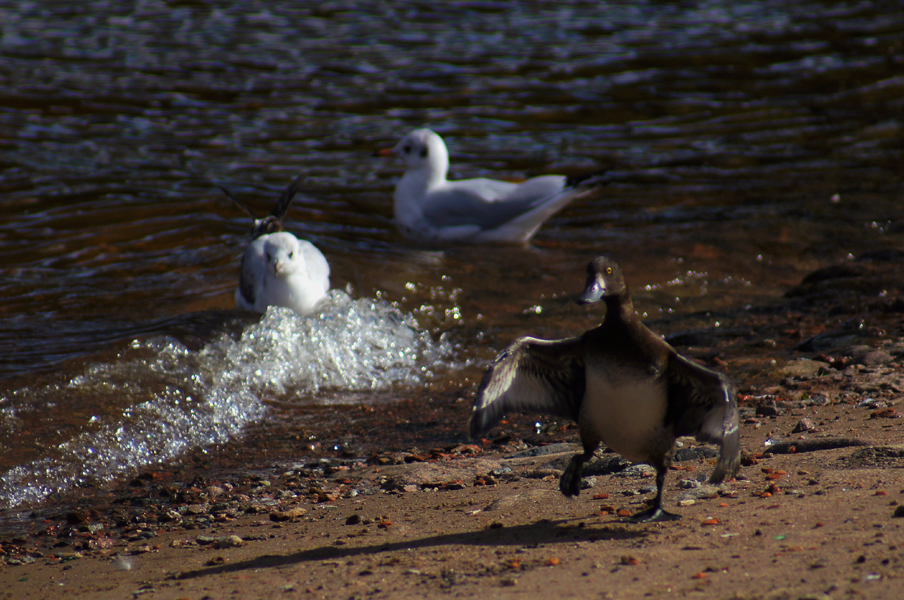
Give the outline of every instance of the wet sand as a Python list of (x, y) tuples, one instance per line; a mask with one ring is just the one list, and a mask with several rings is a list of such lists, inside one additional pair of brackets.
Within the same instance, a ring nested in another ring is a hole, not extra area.
[[(405, 441), (388, 425), (385, 449), (367, 456), (324, 455), (294, 463), (263, 458), (259, 464), (237, 464), (231, 473), (206, 469), (201, 458), (170, 472), (147, 472), (112, 489), (86, 491), (81, 501), (58, 513), (40, 512), (17, 534), (3, 538), (1, 576), (8, 597), (76, 598), (146, 596), (155, 598), (302, 597), (306, 598), (539, 597), (626, 598), (694, 595), (717, 598), (794, 598), (899, 597), (904, 591), (900, 572), (904, 549), (904, 447), (900, 443), (903, 345), (904, 263), (897, 252), (815, 271), (777, 303), (734, 313), (729, 320), (672, 339), (680, 351), (732, 374), (740, 388), (743, 467), (735, 480), (716, 488), (703, 483), (713, 460), (689, 441), (679, 451), (665, 487), (666, 506), (684, 517), (679, 522), (639, 525), (622, 522), (623, 516), (637, 511), (651, 494), (652, 473), (603, 452), (584, 474), (589, 487), (574, 501), (559, 495), (557, 479), (577, 444), (574, 425), (545, 419), (537, 432), (529, 416), (510, 419), (494, 439), (435, 447)], [(439, 400), (428, 418), (464, 427), (473, 390)], [(386, 417), (418, 429), (418, 407), (401, 402)]]

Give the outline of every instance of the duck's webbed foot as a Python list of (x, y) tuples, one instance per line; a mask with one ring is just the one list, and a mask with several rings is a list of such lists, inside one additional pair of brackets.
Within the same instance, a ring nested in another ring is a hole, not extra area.
[(626, 518), (625, 521), (633, 523), (663, 522), (668, 521), (675, 521), (681, 519), (681, 515), (665, 511), (661, 506), (654, 506)]
[(581, 474), (585, 460), (583, 454), (575, 454), (572, 458), (562, 475), (560, 479), (560, 490), (566, 497), (575, 497), (579, 495), (582, 485), (582, 478)]
[(656, 467), (656, 478), (657, 490), (652, 507), (626, 518), (626, 521), (637, 523), (675, 521), (681, 519), (680, 515), (668, 512), (662, 508), (662, 495), (665, 477), (668, 467), (667, 462), (663, 462)]

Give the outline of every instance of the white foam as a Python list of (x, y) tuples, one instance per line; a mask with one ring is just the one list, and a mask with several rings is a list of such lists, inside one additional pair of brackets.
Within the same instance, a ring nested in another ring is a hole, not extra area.
[(386, 303), (367, 299), (352, 300), (347, 294), (334, 289), (316, 315), (308, 318), (296, 316), (290, 309), (269, 307), (259, 323), (246, 329), (239, 344), (213, 344), (204, 349), (210, 364), (222, 366), (223, 371), (211, 375), (221, 380), (238, 379), (255, 389), (281, 395), (294, 389), (315, 392), (321, 389), (354, 390), (382, 389), (397, 383), (416, 384), (422, 381), (432, 365), (451, 351), (445, 341), (435, 344), (427, 332), (419, 330), (415, 321)]
[[(80, 433), (53, 448), (46, 457), (12, 468), (0, 479), (0, 508), (28, 506), (86, 483), (102, 483), (133, 472), (140, 467), (172, 461), (191, 448), (225, 442), (239, 434), (243, 427), (264, 417), (266, 409), (261, 396), (308, 401), (320, 390), (355, 392), (422, 383), (440, 361), (452, 352), (447, 341), (434, 342), (428, 333), (418, 329), (415, 320), (384, 302), (365, 299), (353, 300), (342, 292), (333, 291), (315, 316), (301, 317), (289, 309), (272, 307), (236, 341), (226, 334), (194, 352), (177, 340), (162, 336), (133, 342), (134, 357), (118, 362), (93, 364), (69, 382), (68, 392), (100, 397), (106, 413), (92, 417)], [(52, 403), (65, 389), (49, 389), (30, 394), (35, 402)]]

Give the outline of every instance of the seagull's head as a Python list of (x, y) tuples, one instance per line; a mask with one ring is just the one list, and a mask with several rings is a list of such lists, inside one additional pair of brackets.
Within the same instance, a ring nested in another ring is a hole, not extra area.
[(279, 219), (271, 215), (261, 219), (255, 219), (251, 232), (251, 239), (256, 239), (261, 236), (278, 232), (283, 231), (283, 227)]
[(441, 173), (444, 178), (448, 168), (448, 152), (445, 144), (441, 137), (430, 129), (422, 128), (408, 133), (395, 147), (378, 152), (377, 154), (397, 156), (404, 162), (407, 171), (425, 170), (431, 173)]
[(263, 248), (269, 269), (275, 277), (287, 277), (305, 269), (305, 261), (297, 238), (289, 232), (278, 232), (268, 236)]
[(587, 268), (588, 276), (585, 288), (576, 301), (580, 304), (588, 304), (597, 302), (604, 299), (620, 296), (626, 292), (626, 285), (618, 264), (610, 256), (602, 255), (590, 262)]

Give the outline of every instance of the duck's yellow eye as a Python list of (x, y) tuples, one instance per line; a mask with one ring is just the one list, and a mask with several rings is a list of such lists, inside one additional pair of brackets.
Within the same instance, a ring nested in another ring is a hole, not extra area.
[(612, 269), (611, 267), (607, 267), (606, 269), (606, 273), (609, 275), (613, 274), (612, 273)]

